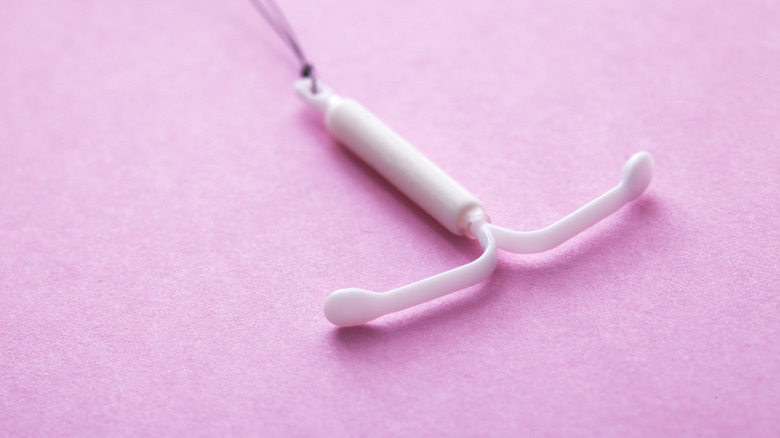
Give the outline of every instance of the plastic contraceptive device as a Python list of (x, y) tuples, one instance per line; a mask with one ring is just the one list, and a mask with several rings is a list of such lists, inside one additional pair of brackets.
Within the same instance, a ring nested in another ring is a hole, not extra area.
[(382, 316), (418, 305), (481, 282), (493, 272), (497, 264), (497, 248), (517, 253), (538, 253), (554, 248), (613, 213), (642, 194), (651, 181), (654, 163), (650, 153), (641, 152), (632, 156), (624, 166), (620, 182), (613, 188), (584, 206), (549, 226), (535, 231), (512, 231), (492, 224), (481, 203), (462, 186), (356, 101), (340, 97), (315, 77), (315, 69), (306, 56), (291, 26), (274, 0), (249, 0), (252, 5), (293, 53), (301, 64), (301, 77), (293, 86), (306, 103), (324, 115), (326, 128), (344, 145), (454, 234), (479, 240), (484, 252), (477, 260), (457, 268), (384, 293), (355, 288), (336, 290), (326, 299), (323, 312), (329, 321), (338, 326), (360, 325)]
[(654, 160), (648, 152), (635, 153), (624, 165), (619, 183), (605, 193), (551, 225), (535, 231), (515, 231), (493, 225), (479, 200), (390, 128), (356, 101), (338, 96), (323, 83), (312, 76), (296, 80), (294, 87), (300, 97), (312, 107), (323, 114), (328, 131), (344, 145), (454, 234), (477, 239), (484, 252), (479, 258), (472, 262), (437, 275), (382, 293), (356, 288), (341, 289), (331, 293), (324, 303), (324, 314), (331, 323), (341, 327), (360, 325), (387, 314), (404, 310), (476, 284), (488, 277), (497, 266), (497, 248), (516, 253), (539, 253), (555, 248), (613, 213), (642, 194), (652, 179)]

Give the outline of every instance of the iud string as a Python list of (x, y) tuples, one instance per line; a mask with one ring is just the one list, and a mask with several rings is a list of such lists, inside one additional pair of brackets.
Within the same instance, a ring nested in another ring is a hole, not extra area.
[(250, 0), (250, 2), (269, 24), (271, 27), (283, 41), (293, 52), (301, 65), (301, 77), (307, 78), (311, 78), (311, 91), (317, 93), (317, 82), (314, 72), (314, 68), (305, 55), (294, 31), (283, 13), (274, 0)]
[[(618, 210), (641, 195), (652, 180), (654, 161), (649, 153), (641, 152), (632, 156), (623, 167), (620, 180), (615, 187), (548, 227), (533, 231), (515, 231), (493, 225), (479, 200), (405, 140), (356, 101), (338, 96), (321, 81), (316, 82), (310, 71), (294, 83), (294, 87), (301, 98), (313, 108), (323, 114), (327, 130), (344, 145), (454, 234), (478, 240), (484, 252), (477, 260), (457, 268), (384, 293), (355, 288), (336, 290), (324, 302), (324, 314), (329, 321), (338, 326), (360, 325), (384, 315), (412, 307), (481, 282), (493, 272), (497, 264), (496, 253), (497, 248), (516, 253), (539, 253), (555, 248)], [(276, 18), (263, 14), (276, 30), (279, 23), (285, 23), (285, 30), (277, 31), (288, 43), (304, 65), (309, 65), (279, 8), (270, 0), (271, 10), (276, 11)], [(260, 0), (252, 0), (256, 5)]]

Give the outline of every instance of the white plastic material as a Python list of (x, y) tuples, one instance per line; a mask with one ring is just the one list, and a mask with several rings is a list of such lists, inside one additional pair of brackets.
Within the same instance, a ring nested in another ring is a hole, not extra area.
[(641, 152), (633, 155), (625, 164), (622, 171), (620, 183), (610, 190), (577, 210), (549, 226), (540, 230), (523, 232), (510, 230), (493, 225), (489, 226), (496, 237), (498, 247), (511, 252), (528, 254), (544, 252), (556, 247), (580, 233), (618, 210), (629, 202), (640, 196), (648, 186), (652, 178), (654, 163), (652, 156), (646, 152)]
[(306, 101), (325, 114), (327, 128), (337, 139), (454, 234), (461, 235), (470, 235), (465, 220), (469, 212), (477, 209), (481, 210), (481, 203), (469, 192), (399, 135), (362, 106), (353, 100), (336, 97), (325, 85), (318, 85), (319, 89), (317, 93), (312, 93), (310, 83), (306, 78), (297, 83), (296, 89)]
[(313, 94), (310, 79), (302, 79), (295, 83), (296, 90), (311, 106), (324, 113), (329, 131), (343, 143), (435, 218), (453, 233), (477, 238), (484, 250), (483, 255), (471, 263), (414, 283), (383, 293), (354, 288), (334, 291), (325, 302), (324, 311), (327, 320), (338, 326), (360, 325), (386, 314), (409, 308), (481, 282), (496, 268), (496, 248), (518, 253), (538, 253), (554, 248), (610, 215), (643, 193), (652, 179), (654, 160), (648, 152), (641, 152), (632, 156), (624, 166), (619, 184), (594, 200), (548, 227), (534, 231), (519, 232), (492, 225), (477, 199), (383, 123), (356, 102), (336, 96), (325, 85), (318, 83), (318, 92)]
[(494, 271), (497, 262), (496, 251), (496, 243), (487, 222), (481, 220), (474, 224), (472, 232), (477, 238), (484, 250), (482, 256), (470, 263), (451, 270), (387, 292), (381, 293), (356, 288), (344, 289), (333, 292), (324, 302), (324, 314), (331, 323), (343, 327), (363, 324), (386, 314), (406, 309), (435, 299), (461, 289), (472, 286), (484, 280)]

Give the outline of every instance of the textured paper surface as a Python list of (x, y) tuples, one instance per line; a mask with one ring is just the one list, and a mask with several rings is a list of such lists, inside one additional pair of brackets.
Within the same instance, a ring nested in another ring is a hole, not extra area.
[(624, 161), (637, 150), (651, 151), (657, 162), (655, 179), (643, 197), (562, 247), (536, 257), (501, 253), (497, 273), (484, 283), (425, 306), (352, 329), (336, 329), (321, 316), (321, 304), (330, 291), (348, 286), (384, 291), (465, 263), (480, 254), (476, 243), (450, 234), (335, 143), (290, 89), (298, 69), (292, 56), (246, 2), (5, 1), (0, 29), (0, 436), (585, 436), (777, 436), (780, 431), (779, 251), (780, 9), (777, 2), (709, 1), (484, 2), (286, 1), (282, 3), (324, 81), (374, 111), (482, 200), (495, 223), (522, 230), (546, 226), (616, 184)]

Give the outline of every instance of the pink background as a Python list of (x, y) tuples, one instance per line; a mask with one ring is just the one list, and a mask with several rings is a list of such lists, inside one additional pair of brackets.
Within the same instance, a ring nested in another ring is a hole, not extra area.
[(450, 234), (335, 143), (290, 89), (298, 68), (291, 54), (245, 1), (31, 1), (3, 2), (0, 30), (0, 436), (174, 435), (361, 436), (373, 435), (556, 436), (602, 435), (777, 436), (780, 432), (780, 282), (779, 277), (780, 3), (773, 1), (524, 1), (484, 2), (350, 0), (281, 2), (322, 78), (343, 95), (360, 100), (479, 197), (497, 224), (519, 229), (543, 227), (616, 184), (622, 163), (635, 151), (648, 150), (656, 157), (656, 177), (643, 197), (574, 240), (544, 255), (520, 256), (501, 252), (498, 271), (486, 282), (433, 303), (353, 329), (335, 329), (320, 313), (329, 292), (347, 286), (384, 291), (465, 263), (480, 254), (476, 243)]

